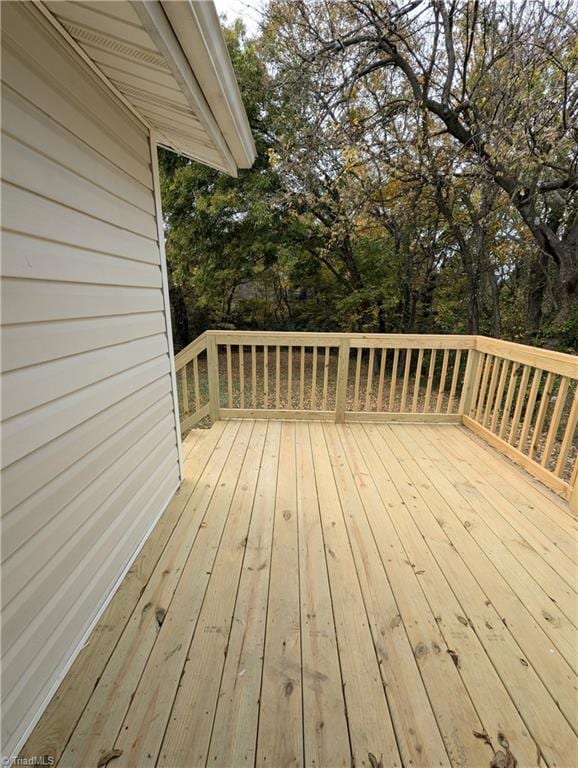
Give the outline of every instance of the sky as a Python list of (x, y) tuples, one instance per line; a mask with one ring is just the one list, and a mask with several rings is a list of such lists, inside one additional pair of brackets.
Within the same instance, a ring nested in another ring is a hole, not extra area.
[(232, 22), (235, 18), (240, 17), (244, 22), (250, 37), (258, 32), (259, 12), (263, 5), (265, 0), (214, 0), (217, 11), (219, 15), (224, 14), (229, 22)]

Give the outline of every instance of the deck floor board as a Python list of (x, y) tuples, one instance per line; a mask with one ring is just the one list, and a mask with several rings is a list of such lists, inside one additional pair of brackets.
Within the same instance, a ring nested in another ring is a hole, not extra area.
[(20, 757), (49, 756), (62, 768), (94, 768), (104, 752), (121, 751), (110, 766), (180, 768), (249, 766), (336, 768), (348, 766), (489, 768), (495, 751), (509, 748), (521, 767), (573, 768), (578, 765), (576, 653), (576, 520), (555, 496), (460, 426), (425, 424), (347, 424), (246, 421), (215, 424), (210, 430), (193, 432), (184, 443), (186, 479), (27, 742)]

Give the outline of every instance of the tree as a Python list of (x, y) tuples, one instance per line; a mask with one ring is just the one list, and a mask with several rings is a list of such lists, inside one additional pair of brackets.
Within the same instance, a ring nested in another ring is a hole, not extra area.
[[(179, 348), (209, 325), (234, 325), (233, 306), (236, 292), (244, 285), (254, 286), (260, 272), (266, 274), (266, 280), (271, 282), (271, 268), (277, 264), (280, 249), (284, 248), (288, 222), (279, 193), (278, 179), (270, 164), (268, 152), (270, 145), (263, 119), (268, 112), (268, 81), (267, 74), (253, 44), (247, 40), (242, 24), (238, 21), (225, 35), (257, 146), (257, 159), (250, 171), (241, 171), (238, 180), (163, 150), (160, 154), (161, 186), (165, 224), (173, 311), (181, 320), (174, 324), (183, 332), (175, 341)], [(193, 319), (182, 320), (185, 310)]]
[[(417, 116), (423, 112), (431, 116), (431, 137), (450, 136), (464, 165), (475, 166), (478, 177), (488, 179), (505, 194), (538, 245), (538, 257), (532, 268), (536, 274), (552, 269), (556, 281), (552, 291), (558, 323), (566, 320), (575, 306), (578, 289), (577, 129), (576, 125), (578, 48), (576, 44), (577, 9), (570, 0), (547, 2), (450, 2), (438, 0), (399, 2), (356, 0), (333, 4), (306, 0), (273, 0), (267, 14), (285, 52), (285, 58), (299, 61), (294, 73), (304, 73), (307, 83), (316, 83), (316, 93), (334, 124), (346, 120), (353, 109), (360, 131), (372, 146), (381, 142), (385, 161), (390, 154), (389, 139), (392, 123), (408, 110)], [(547, 277), (543, 274), (534, 287), (529, 315), (536, 333), (542, 319), (535, 303), (541, 304)], [(359, 103), (372, 104), (376, 99), (375, 74), (380, 73), (381, 105), (359, 118)], [(391, 117), (383, 129), (383, 114)]]
[[(272, 0), (265, 10), (261, 33), (249, 41), (240, 22), (225, 33), (257, 145), (256, 165), (235, 179), (164, 152), (160, 161), (176, 349), (208, 327), (399, 332), (472, 332), (540, 342), (565, 349), (578, 346), (578, 304), (572, 276), (576, 271), (576, 131), (573, 119), (577, 103), (571, 30), (576, 12), (559, 0), (535, 0), (509, 6), (501, 2), (402, 2)], [(517, 185), (515, 196), (505, 189), (510, 180)], [(464, 142), (460, 138), (462, 128), (473, 134)], [(442, 118), (432, 101), (447, 110)], [(519, 200), (522, 187), (528, 203)]]

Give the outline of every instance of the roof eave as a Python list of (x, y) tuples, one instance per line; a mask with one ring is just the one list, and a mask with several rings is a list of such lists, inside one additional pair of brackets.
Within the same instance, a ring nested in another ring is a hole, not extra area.
[[(230, 174), (236, 176), (239, 165), (233, 155), (209, 104), (199, 84), (193, 67), (188, 57), (183, 50), (180, 42), (159, 0), (153, 0), (146, 2), (142, 0), (132, 0), (132, 4), (141, 22), (165, 59), (187, 100), (213, 142), (222, 160), (222, 165), (211, 164)], [(171, 142), (171, 147), (177, 151), (181, 150)], [(190, 156), (187, 151), (181, 153)], [(174, 4), (188, 6), (188, 4)]]
[(252, 134), (214, 3), (203, 0), (192, 0), (176, 3), (169, 0), (162, 0), (163, 8), (211, 110), (218, 122), (223, 136), (238, 168), (251, 168), (257, 154)]

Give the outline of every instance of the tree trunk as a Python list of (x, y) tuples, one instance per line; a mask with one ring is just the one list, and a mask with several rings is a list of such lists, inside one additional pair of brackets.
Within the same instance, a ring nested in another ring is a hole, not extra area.
[(171, 285), (169, 288), (170, 301), (173, 311), (173, 341), (176, 352), (185, 347), (191, 341), (189, 330), (188, 313), (186, 304), (182, 290), (180, 286)]
[(499, 288), (495, 271), (491, 265), (488, 265), (489, 271), (489, 277), (492, 312), (491, 334), (496, 338), (501, 338), (502, 333), (501, 316), (499, 294)]
[(532, 261), (529, 272), (528, 301), (527, 326), (527, 331), (529, 339), (535, 338), (540, 332), (542, 328), (543, 308), (543, 304), (544, 296), (547, 284), (547, 269), (548, 257), (541, 251)]

